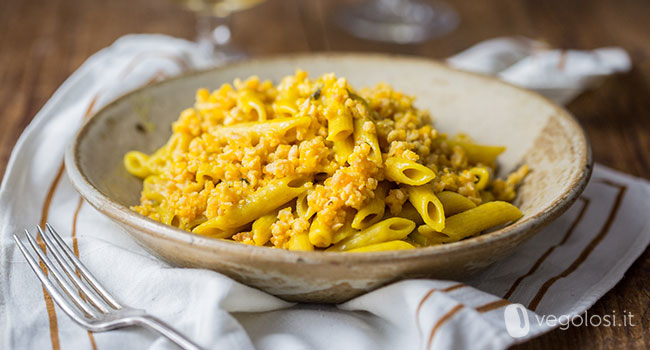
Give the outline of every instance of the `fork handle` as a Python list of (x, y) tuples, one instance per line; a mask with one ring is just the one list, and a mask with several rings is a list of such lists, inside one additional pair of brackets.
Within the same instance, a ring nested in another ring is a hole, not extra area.
[(203, 350), (203, 349), (163, 321), (155, 317), (148, 315), (137, 317), (137, 323), (148, 328), (157, 332), (163, 336), (183, 349), (188, 350)]

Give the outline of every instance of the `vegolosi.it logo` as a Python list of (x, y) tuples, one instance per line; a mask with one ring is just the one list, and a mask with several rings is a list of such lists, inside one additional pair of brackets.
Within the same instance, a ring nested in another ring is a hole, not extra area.
[(514, 338), (520, 338), (525, 336), (529, 333), (530, 329), (530, 324), (526, 309), (523, 305), (519, 304), (510, 304), (505, 308), (504, 313), (504, 317), (507, 333)]
[[(614, 311), (610, 314), (603, 315), (593, 314), (590, 315), (587, 310), (580, 314), (570, 315), (562, 315), (558, 316), (550, 314), (546, 315), (541, 315), (533, 314), (534, 325), (544, 328), (553, 328), (559, 326), (560, 329), (565, 330), (572, 326), (579, 327), (584, 325), (596, 327), (631, 327), (635, 326), (632, 313), (624, 310), (622, 313)], [(530, 319), (526, 308), (520, 304), (509, 304), (504, 311), (504, 320), (508, 334), (514, 338), (519, 338), (527, 336), (530, 331)]]

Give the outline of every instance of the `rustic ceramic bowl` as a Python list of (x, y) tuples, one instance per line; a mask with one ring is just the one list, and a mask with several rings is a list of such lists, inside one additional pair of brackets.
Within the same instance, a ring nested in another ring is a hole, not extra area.
[[(568, 112), (535, 93), (512, 86), (488, 77), (455, 70), (432, 60), (372, 54), (320, 54), (316, 55), (294, 55), (252, 60), (176, 78), (132, 92), (101, 109), (81, 129), (66, 155), (66, 167), (73, 184), (88, 202), (118, 223), (142, 245), (161, 258), (175, 265), (211, 269), (287, 300), (310, 302), (341, 302), (396, 280), (423, 277), (458, 279), (480, 270), (512, 253), (519, 245), (567, 209), (583, 190), (591, 173), (592, 162), (589, 144), (582, 129)], [(254, 75), (277, 82), (285, 75), (292, 74), (297, 68), (308, 70), (313, 77), (329, 71), (346, 78), (356, 87), (370, 86), (380, 82), (388, 82), (397, 89), (417, 97), (416, 105), (432, 112), (437, 130), (451, 134), (465, 132), (481, 143), (507, 146), (507, 150), (499, 159), (501, 176), (525, 162), (532, 170), (521, 185), (515, 204), (526, 214), (519, 221), (502, 229), (459, 242), (414, 250), (357, 254), (311, 252), (296, 252), (247, 245), (195, 235), (149, 219), (130, 210), (129, 206), (138, 203), (142, 184), (140, 180), (128, 174), (122, 165), (123, 155), (130, 150), (152, 152), (163, 144), (171, 134), (170, 125), (184, 108), (192, 106), (195, 90), (200, 87), (215, 88), (236, 78)]]

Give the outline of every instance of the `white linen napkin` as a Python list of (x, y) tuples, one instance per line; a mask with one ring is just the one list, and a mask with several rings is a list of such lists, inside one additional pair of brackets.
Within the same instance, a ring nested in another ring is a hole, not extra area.
[[(514, 255), (466, 281), (412, 280), (392, 284), (337, 306), (292, 304), (208, 270), (174, 268), (148, 254), (117, 226), (81, 200), (64, 173), (62, 163), (64, 148), (74, 135), (84, 116), (127, 90), (186, 70), (209, 65), (194, 43), (159, 35), (127, 35), (91, 57), (58, 89), (21, 136), (13, 152), (0, 191), (0, 349), (173, 349), (174, 345), (150, 331), (137, 328), (90, 334), (74, 323), (45, 296), (40, 284), (13, 243), (12, 234), (47, 220), (72, 244), (91, 271), (122, 303), (141, 308), (165, 320), (204, 347), (216, 349), (390, 349), (394, 348), (501, 349), (566, 324), (571, 316), (580, 315), (618, 282), (633, 261), (644, 251), (650, 240), (650, 183), (597, 165), (590, 183), (581, 198), (565, 214), (516, 251)], [(545, 81), (556, 90), (568, 86), (574, 92), (583, 89), (592, 76), (602, 76), (621, 69), (609, 59), (627, 57), (622, 51), (571, 52), (564, 58), (553, 51), (533, 54), (522, 46), (503, 47), (503, 41), (480, 45), (449, 60), (452, 64), (491, 73), (498, 72), (508, 80), (543, 89)], [(559, 59), (566, 60), (563, 70), (553, 69)], [(549, 321), (549, 316), (559, 317), (559, 323)], [(622, 310), (614, 310), (620, 323)]]

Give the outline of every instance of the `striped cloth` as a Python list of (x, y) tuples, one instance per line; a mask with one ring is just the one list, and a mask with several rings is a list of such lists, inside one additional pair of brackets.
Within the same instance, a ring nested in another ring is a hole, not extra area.
[(400, 348), (501, 349), (565, 324), (570, 316), (581, 314), (617, 283), (634, 260), (644, 251), (650, 240), (650, 187), (647, 181), (634, 178), (596, 164), (590, 183), (581, 197), (566, 213), (519, 249), (516, 254), (467, 281), (412, 280), (396, 283), (336, 306), (291, 304), (208, 270), (174, 268), (150, 256), (117, 226), (83, 202), (66, 177), (62, 161), (65, 146), (85, 117), (126, 90), (211, 63), (199, 57), (197, 46), (186, 41), (157, 35), (131, 35), (123, 38), (93, 56), (60, 87), (27, 128), (13, 151), (0, 192), (0, 349), (174, 349), (169, 342), (146, 330), (132, 329), (93, 334), (85, 331), (63, 314), (44, 291), (11, 240), (12, 234), (37, 223), (51, 222), (61, 232), (90, 269), (122, 303), (144, 309), (166, 321), (206, 348), (225, 349), (385, 349)]

